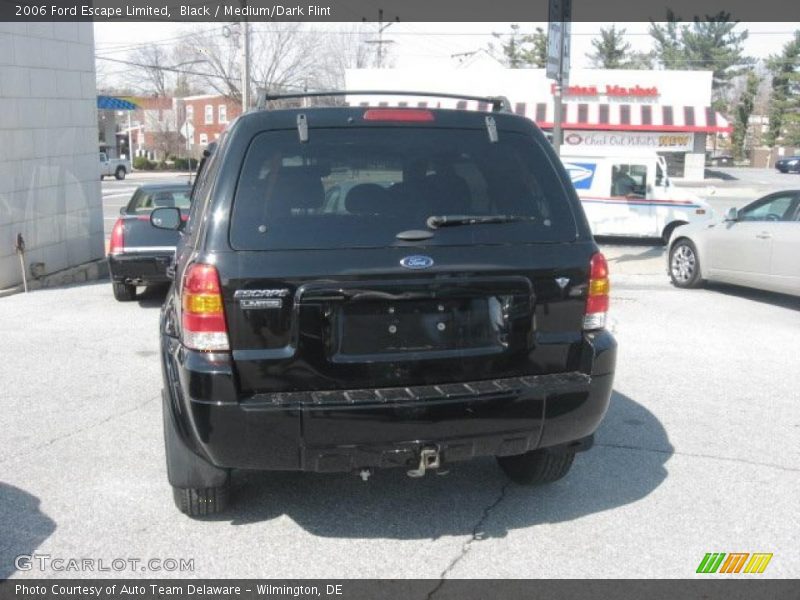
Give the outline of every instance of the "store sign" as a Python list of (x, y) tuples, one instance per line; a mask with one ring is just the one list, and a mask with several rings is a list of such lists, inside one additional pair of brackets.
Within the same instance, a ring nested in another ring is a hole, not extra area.
[[(571, 96), (597, 96), (618, 97), (655, 98), (659, 96), (660, 92), (656, 86), (644, 87), (637, 85), (631, 87), (615, 85), (596, 86), (596, 85), (585, 86), (577, 85), (571, 85), (564, 90), (564, 95)], [(551, 94), (554, 93), (555, 85), (551, 85)]]
[(664, 134), (652, 132), (600, 132), (566, 131), (564, 137), (564, 145), (568, 147), (577, 147), (586, 148), (590, 147), (605, 148), (635, 148), (650, 149), (660, 151), (676, 151), (691, 152), (694, 148), (694, 133), (668, 133)]

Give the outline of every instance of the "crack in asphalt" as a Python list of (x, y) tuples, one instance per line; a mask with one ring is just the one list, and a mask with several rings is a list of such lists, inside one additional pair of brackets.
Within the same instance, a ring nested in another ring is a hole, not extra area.
[(111, 414), (105, 418), (97, 422), (85, 426), (79, 429), (63, 434), (57, 436), (17, 454), (8, 457), (4, 459), (0, 460), (0, 464), (4, 464), (13, 460), (27, 456), (41, 449), (52, 445), (58, 442), (78, 435), (102, 425), (119, 417), (122, 417), (138, 410), (161, 397), (161, 394), (137, 404), (133, 407), (123, 411)]
[(646, 452), (662, 454), (683, 456), (697, 458), (703, 458), (765, 467), (791, 472), (800, 472), (800, 468), (794, 468), (776, 464), (749, 460), (740, 458), (727, 457), (698, 453), (682, 452), (674, 450), (669, 450), (641, 447), (621, 444), (599, 443), (595, 443), (595, 446), (617, 449), (641, 451)]
[(427, 595), (426, 600), (430, 600), (434, 597), (444, 584), (446, 577), (452, 570), (469, 552), (473, 542), (483, 540), (481, 529), (488, 519), (492, 511), (505, 499), (508, 489), (513, 482), (507, 480), (503, 485), (497, 498), (489, 505), (484, 508), (481, 516), (473, 527), (471, 535), (467, 541), (463, 543), (460, 552), (450, 562), (446, 568), (440, 574), (438, 583)]

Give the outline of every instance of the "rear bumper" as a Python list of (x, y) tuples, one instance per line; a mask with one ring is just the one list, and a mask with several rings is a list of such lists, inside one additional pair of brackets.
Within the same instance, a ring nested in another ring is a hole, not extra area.
[(174, 338), (162, 337), (165, 386), (170, 410), (187, 447), (217, 467), (268, 470), (347, 471), (363, 467), (414, 467), (422, 448), (435, 446), (445, 464), (475, 457), (519, 454), (538, 448), (575, 444), (575, 450), (583, 449), (604, 416), (610, 400), (617, 343), (607, 331), (586, 335), (584, 361), (586, 371), (417, 387), (265, 394), (236, 399), (233, 371), (226, 356), (187, 352)]
[(174, 258), (174, 253), (154, 252), (152, 253), (144, 253), (111, 255), (107, 257), (111, 279), (116, 282), (143, 285), (168, 282), (172, 280), (167, 275), (167, 270)]

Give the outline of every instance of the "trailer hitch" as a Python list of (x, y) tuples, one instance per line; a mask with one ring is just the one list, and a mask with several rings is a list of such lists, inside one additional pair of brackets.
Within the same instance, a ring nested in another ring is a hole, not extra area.
[[(417, 468), (408, 470), (407, 475), (414, 478), (423, 477), (426, 473), (427, 470), (438, 470), (441, 465), (440, 453), (438, 447), (434, 446), (427, 446), (421, 449), (419, 457), (419, 463)], [(439, 473), (443, 474), (447, 472), (441, 470)]]

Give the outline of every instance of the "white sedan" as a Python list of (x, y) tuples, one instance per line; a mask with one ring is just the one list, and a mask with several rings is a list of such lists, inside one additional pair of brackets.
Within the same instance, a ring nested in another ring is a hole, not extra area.
[(674, 285), (683, 288), (696, 287), (706, 280), (722, 282), (800, 296), (800, 190), (774, 192), (738, 210), (732, 208), (721, 222), (691, 224), (679, 227), (673, 232), (668, 245), (668, 272)]

